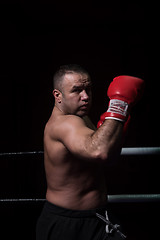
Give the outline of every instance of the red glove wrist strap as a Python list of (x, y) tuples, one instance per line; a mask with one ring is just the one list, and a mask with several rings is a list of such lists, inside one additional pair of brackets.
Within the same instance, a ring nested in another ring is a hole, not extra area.
[(121, 121), (125, 121), (128, 116), (128, 103), (118, 99), (111, 99), (109, 103), (109, 107), (107, 111), (105, 119), (115, 119)]

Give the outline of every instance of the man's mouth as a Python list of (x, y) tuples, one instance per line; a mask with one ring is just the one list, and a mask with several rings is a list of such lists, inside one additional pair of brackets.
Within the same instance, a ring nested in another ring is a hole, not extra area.
[(88, 109), (89, 105), (90, 104), (85, 104), (81, 106), (80, 109), (84, 110)]

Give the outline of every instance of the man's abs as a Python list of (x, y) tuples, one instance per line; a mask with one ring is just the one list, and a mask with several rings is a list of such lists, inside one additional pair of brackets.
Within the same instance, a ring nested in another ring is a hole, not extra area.
[(45, 157), (45, 166), (47, 182), (47, 188), (46, 199), (53, 204), (58, 205), (65, 208), (81, 210), (90, 209), (96, 208), (105, 204), (106, 202), (106, 197), (107, 193), (105, 187), (105, 182), (102, 169), (99, 165), (95, 164), (88, 163), (72, 157), (68, 155), (68, 160), (63, 161), (60, 165), (52, 163), (52, 160)]
[(71, 191), (62, 191), (60, 192), (52, 191), (49, 189), (47, 189), (46, 197), (47, 201), (48, 201), (56, 205), (67, 209), (80, 210), (84, 210), (93, 209), (97, 208), (106, 204), (106, 198), (103, 194), (103, 198), (102, 196), (102, 192), (101, 194), (97, 191), (91, 191), (82, 195), (79, 195)]

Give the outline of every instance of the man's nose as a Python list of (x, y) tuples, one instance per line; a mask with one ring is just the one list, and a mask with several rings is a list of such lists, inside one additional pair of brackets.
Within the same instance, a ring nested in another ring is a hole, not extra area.
[(82, 101), (86, 101), (90, 98), (89, 97), (86, 91), (84, 89), (81, 93), (81, 97)]

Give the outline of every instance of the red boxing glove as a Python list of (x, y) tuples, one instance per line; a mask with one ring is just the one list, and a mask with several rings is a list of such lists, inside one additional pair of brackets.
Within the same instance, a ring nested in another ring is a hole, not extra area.
[(132, 106), (140, 99), (143, 93), (144, 89), (144, 82), (142, 79), (135, 77), (123, 75), (124, 76), (119, 76), (114, 78), (109, 87), (107, 93), (108, 97), (110, 98), (109, 107), (106, 113), (105, 114), (105, 119), (113, 119), (118, 120), (124, 122), (127, 120), (129, 111)]
[(97, 128), (98, 128), (104, 123), (106, 115), (106, 112), (104, 112), (100, 117), (100, 119), (97, 124)]
[[(104, 112), (100, 117), (100, 119), (97, 124), (97, 128), (99, 128), (104, 122), (106, 118), (107, 114), (107, 112)], [(124, 125), (123, 130), (124, 128), (124, 134), (127, 130), (128, 126), (130, 122), (131, 117), (129, 116), (131, 115), (129, 115), (127, 120)]]
[(103, 123), (103, 121), (99, 120), (97, 124), (97, 128), (99, 128)]

